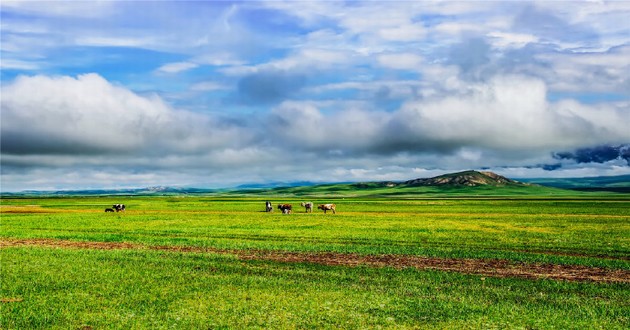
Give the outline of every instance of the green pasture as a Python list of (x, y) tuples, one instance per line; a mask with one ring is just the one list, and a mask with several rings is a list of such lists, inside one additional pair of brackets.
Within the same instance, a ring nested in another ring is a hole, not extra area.
[[(548, 261), (610, 267), (627, 267), (626, 259), (630, 258), (630, 200), (616, 199), (577, 199), (573, 200), (525, 199), (446, 199), (411, 200), (355, 199), (311, 200), (316, 203), (333, 201), (337, 206), (338, 214), (324, 214), (319, 209), (307, 215), (297, 199), (277, 199), (272, 202), (293, 203), (295, 213), (283, 216), (277, 209), (272, 213), (264, 213), (264, 200), (251, 198), (193, 197), (171, 197), (121, 198), (104, 198), (4, 199), (1, 236), (20, 238), (52, 238), (83, 241), (130, 242), (152, 245), (178, 245), (232, 249), (264, 249), (294, 251), (326, 251), (368, 254), (405, 254), (443, 257), (496, 258), (523, 261)], [(123, 213), (104, 213), (104, 208), (120, 202), (126, 203), (127, 211)]]
[[(229, 254), (187, 253), (147, 250), (88, 250), (35, 247), (7, 247), (0, 249), (0, 329), (53, 328), (57, 329), (224, 328), (360, 328), (609, 329), (630, 328), (630, 285), (622, 283), (575, 282), (492, 277), (436, 271), (405, 269), (335, 266), (239, 259)], [(1, 208), (0, 239), (50, 238), (71, 241), (128, 242), (144, 245), (176, 245), (238, 250), (322, 251), (367, 254), (401, 254), (449, 258), (505, 259), (520, 264), (547, 263), (630, 270), (630, 198), (623, 195), (586, 195), (559, 198), (519, 197), (397, 199), (360, 197), (306, 198), (291, 196), (262, 197), (222, 196), (23, 198), (3, 198)], [(298, 205), (301, 200), (337, 204), (337, 214), (307, 213)], [(275, 203), (293, 203), (294, 214), (263, 213), (266, 199)], [(102, 212), (114, 203), (126, 203), (126, 213)]]

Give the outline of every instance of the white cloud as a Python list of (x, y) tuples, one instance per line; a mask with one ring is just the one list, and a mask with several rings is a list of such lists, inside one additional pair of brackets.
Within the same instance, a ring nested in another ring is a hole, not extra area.
[(446, 22), (438, 25), (434, 27), (433, 31), (443, 34), (452, 35), (460, 35), (467, 32), (469, 33), (471, 32), (482, 33), (486, 28), (482, 25), (472, 23), (464, 22)]
[(0, 67), (3, 69), (10, 69), (30, 71), (36, 70), (40, 68), (41, 64), (42, 63), (30, 61), (26, 61), (7, 59), (3, 59), (0, 63)]
[(220, 83), (212, 81), (206, 81), (208, 82), (203, 82), (197, 83), (191, 86), (191, 90), (196, 91), (206, 91), (204, 92), (212, 91), (225, 90), (229, 90), (230, 88), (231, 87)]
[(127, 36), (114, 37), (96, 36), (79, 36), (73, 43), (77, 45), (99, 47), (146, 47), (151, 45), (155, 43), (155, 39), (154, 41), (153, 38), (135, 38)]
[(157, 69), (158, 72), (167, 73), (177, 73), (188, 70), (193, 69), (199, 66), (198, 64), (189, 62), (177, 62), (173, 63), (169, 63), (162, 66)]
[(549, 83), (552, 89), (563, 91), (618, 93), (627, 94), (630, 87), (630, 77), (628, 73), (630, 70), (630, 47), (628, 45), (601, 52), (596, 52), (572, 54), (561, 53), (559, 54), (543, 54), (537, 55), (537, 57), (551, 69), (540, 71), (540, 73)]
[(423, 60), (421, 56), (415, 54), (409, 53), (398, 53), (396, 54), (383, 54), (378, 57), (378, 61), (382, 66), (395, 69), (404, 70), (419, 71), (421, 64)]
[(539, 40), (536, 36), (529, 34), (524, 34), (504, 32), (495, 31), (487, 34), (491, 43), (497, 48), (520, 48), (530, 43), (536, 42)]
[(409, 24), (400, 26), (385, 28), (378, 31), (379, 36), (386, 40), (397, 41), (420, 41), (425, 37), (426, 33), (425, 29), (421, 26), (416, 24)]

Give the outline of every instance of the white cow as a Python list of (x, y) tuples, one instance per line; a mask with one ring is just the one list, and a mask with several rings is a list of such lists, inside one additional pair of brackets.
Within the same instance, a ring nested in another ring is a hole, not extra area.
[(312, 213), (313, 207), (313, 203), (311, 202), (302, 202), (301, 205), (303, 207), (305, 207), (305, 212), (308, 213)]

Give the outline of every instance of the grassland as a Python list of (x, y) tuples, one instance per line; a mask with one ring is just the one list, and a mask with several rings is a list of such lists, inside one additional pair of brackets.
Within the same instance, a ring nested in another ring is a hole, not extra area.
[[(1, 250), (0, 327), (4, 329), (43, 328), (185, 328), (502, 328), (588, 328), (627, 329), (630, 325), (630, 198), (623, 195), (556, 195), (552, 197), (506, 195), (481, 198), (443, 198), (378, 197), (378, 186), (370, 194), (349, 191), (324, 199), (321, 192), (306, 194), (314, 202), (336, 202), (339, 214), (305, 213), (296, 207), (295, 214), (263, 213), (265, 199), (299, 205), (300, 191), (271, 194), (263, 197), (227, 196), (184, 197), (118, 197), (3, 199), (0, 237), (4, 244)], [(280, 255), (390, 256), (392, 260), (408, 257), (456, 260), (500, 261), (523, 270), (545, 265), (552, 269), (594, 269), (619, 276), (610, 281), (555, 280), (551, 277), (495, 276), (473, 270), (448, 271), (418, 267), (402, 267), (398, 264), (336, 263), (257, 257), (266, 253)], [(128, 206), (125, 213), (103, 213), (104, 207), (123, 202)], [(43, 242), (100, 243), (82, 248), (36, 243)], [(27, 246), (15, 242), (36, 242)]]

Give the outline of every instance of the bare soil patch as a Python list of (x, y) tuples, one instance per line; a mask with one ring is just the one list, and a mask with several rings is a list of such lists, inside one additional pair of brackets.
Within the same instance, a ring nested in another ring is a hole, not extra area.
[(435, 258), (407, 255), (366, 255), (325, 252), (314, 253), (253, 250), (226, 250), (209, 248), (178, 246), (151, 246), (132, 243), (75, 241), (46, 239), (1, 239), (0, 248), (20, 246), (35, 246), (57, 248), (96, 249), (104, 250), (123, 249), (141, 249), (180, 252), (203, 253), (214, 253), (234, 255), (243, 260), (264, 260), (289, 263), (312, 263), (326, 265), (355, 267), (359, 266), (405, 268), (428, 269), (473, 274), (496, 277), (513, 277), (533, 279), (552, 279), (557, 280), (630, 283), (630, 271), (621, 269), (610, 269), (572, 265), (517, 263), (506, 260), (492, 259), (467, 259)]

